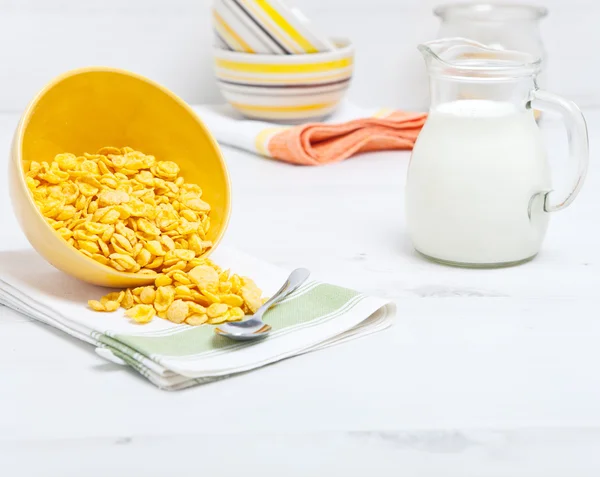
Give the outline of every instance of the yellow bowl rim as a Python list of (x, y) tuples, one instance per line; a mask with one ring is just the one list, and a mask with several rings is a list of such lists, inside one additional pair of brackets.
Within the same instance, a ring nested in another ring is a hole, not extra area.
[(122, 272), (103, 264), (85, 255), (67, 243), (48, 223), (41, 214), (28, 190), (21, 164), (24, 137), (24, 132), (33, 111), (42, 97), (55, 86), (66, 79), (80, 74), (92, 72), (108, 72), (120, 74), (140, 80), (160, 90), (175, 101), (194, 117), (206, 134), (216, 153), (218, 159), (223, 167), (226, 183), (229, 190), (226, 208), (226, 215), (220, 233), (209, 250), (200, 257), (206, 258), (215, 250), (220, 243), (228, 227), (231, 215), (231, 179), (224, 158), (216, 140), (210, 131), (200, 118), (186, 102), (166, 87), (142, 75), (119, 68), (103, 66), (88, 66), (69, 70), (55, 77), (43, 86), (28, 104), (23, 113), (17, 127), (17, 132), (15, 136), (17, 153), (14, 159), (19, 170), (20, 186), (24, 188), (27, 199), (47, 228), (61, 239), (65, 245), (93, 266), (103, 271), (108, 270), (111, 275), (127, 278), (138, 278), (142, 281), (148, 282), (153, 281), (158, 274), (150, 275), (128, 272)]

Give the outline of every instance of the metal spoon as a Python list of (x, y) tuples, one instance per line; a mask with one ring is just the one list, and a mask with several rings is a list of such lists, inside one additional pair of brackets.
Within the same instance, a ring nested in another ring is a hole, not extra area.
[(271, 326), (262, 321), (263, 314), (270, 308), (296, 290), (306, 281), (311, 273), (306, 269), (300, 268), (293, 271), (280, 289), (264, 304), (251, 316), (244, 321), (238, 322), (225, 323), (218, 326), (215, 330), (216, 333), (234, 340), (243, 341), (265, 338), (271, 330)]

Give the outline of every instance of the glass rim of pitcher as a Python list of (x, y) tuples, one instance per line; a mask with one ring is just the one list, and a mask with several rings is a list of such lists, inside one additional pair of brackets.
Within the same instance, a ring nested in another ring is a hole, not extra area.
[[(443, 76), (467, 78), (472, 81), (499, 80), (507, 80), (520, 77), (534, 76), (541, 71), (542, 59), (522, 51), (495, 48), (466, 38), (458, 37), (451, 37), (418, 44), (418, 50), (427, 58), (434, 61), (428, 62), (430, 73)], [(468, 52), (475, 55), (455, 62), (442, 57), (439, 51), (435, 51), (436, 46), (444, 45), (446, 49), (444, 53), (454, 50), (455, 54)], [(479, 52), (492, 53), (493, 57), (477, 56)]]
[[(471, 20), (491, 22), (525, 20), (536, 20), (544, 18), (548, 15), (548, 10), (545, 6), (525, 3), (468, 2), (457, 2), (438, 5), (433, 10), (434, 15), (439, 16), (443, 21), (452, 17), (463, 18), (467, 17)], [(498, 12), (503, 13), (504, 17), (493, 18), (493, 15)], [(508, 15), (512, 12), (515, 15)]]

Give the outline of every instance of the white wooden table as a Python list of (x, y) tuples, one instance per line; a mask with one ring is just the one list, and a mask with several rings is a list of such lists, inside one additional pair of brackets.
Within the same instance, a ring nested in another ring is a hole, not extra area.
[[(447, 268), (426, 262), (413, 252), (406, 236), (403, 214), (403, 190), (408, 153), (372, 154), (323, 168), (299, 168), (269, 161), (224, 148), (233, 180), (234, 210), (226, 242), (285, 267), (308, 266), (320, 279), (394, 299), (399, 307), (394, 327), (380, 334), (312, 354), (294, 358), (245, 375), (179, 392), (162, 392), (127, 369), (102, 361), (90, 347), (0, 306), (0, 476), (106, 476), (269, 475), (478, 476), (598, 476), (600, 471), (600, 264), (600, 178), (594, 140), (600, 136), (600, 113), (588, 112), (593, 157), (588, 182), (573, 207), (553, 217), (542, 254), (529, 265), (503, 270), (467, 270)], [(5, 186), (0, 189), (0, 249), (27, 248), (13, 215)], [(552, 158), (564, 159), (564, 134), (548, 125)], [(17, 116), (0, 116), (0, 142), (6, 152)], [(0, 170), (5, 170), (7, 158), (0, 155)]]

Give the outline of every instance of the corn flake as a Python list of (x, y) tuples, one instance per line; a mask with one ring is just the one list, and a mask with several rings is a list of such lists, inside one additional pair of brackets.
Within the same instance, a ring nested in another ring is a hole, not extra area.
[(134, 306), (126, 311), (125, 314), (126, 316), (131, 318), (138, 323), (146, 323), (150, 322), (155, 315), (156, 311), (153, 306), (144, 304), (140, 304)]

